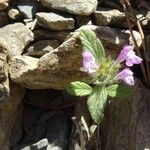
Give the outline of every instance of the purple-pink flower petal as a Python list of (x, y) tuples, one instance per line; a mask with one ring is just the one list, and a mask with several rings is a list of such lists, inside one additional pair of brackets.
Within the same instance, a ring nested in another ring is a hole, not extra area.
[(124, 61), (125, 60), (126, 60), (128, 52), (131, 51), (133, 51), (133, 46), (125, 46), (121, 51), (117, 59), (116, 58), (116, 63), (120, 63)]
[(137, 56), (133, 50), (133, 47), (131, 46), (125, 46), (121, 51), (117, 59), (116, 58), (116, 63), (120, 63), (125, 60), (126, 60), (126, 65), (131, 67), (132, 66), (135, 64), (140, 64), (142, 60), (141, 58)]
[(126, 84), (130, 85), (134, 85), (134, 80), (133, 73), (129, 68), (125, 68), (125, 69), (118, 73), (116, 77), (116, 79), (121, 80), (123, 80)]
[(140, 64), (142, 60), (141, 58), (134, 54), (136, 53), (133, 51), (129, 51), (127, 55), (126, 61), (126, 65), (131, 67), (132, 66), (135, 64)]
[(86, 72), (87, 70), (88, 73), (92, 73), (96, 72), (96, 71), (98, 68), (97, 63), (96, 65), (95, 59), (92, 53), (88, 51), (84, 50), (82, 53), (83, 61), (83, 66)]

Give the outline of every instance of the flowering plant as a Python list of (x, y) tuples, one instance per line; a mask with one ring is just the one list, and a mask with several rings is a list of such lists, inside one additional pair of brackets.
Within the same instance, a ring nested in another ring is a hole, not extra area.
[[(83, 46), (83, 50), (82, 54), (83, 60), (83, 71), (87, 72), (89, 75), (89, 77), (81, 81), (71, 82), (67, 88), (67, 91), (71, 94), (77, 96), (88, 96), (87, 105), (92, 118), (95, 123), (98, 124), (100, 123), (104, 115), (104, 111), (107, 103), (108, 96), (113, 97), (118, 97), (120, 98), (132, 96), (132, 91), (130, 87), (130, 86), (134, 85), (134, 80), (133, 73), (130, 69), (129, 67), (133, 66), (135, 64), (140, 64), (142, 60), (141, 58), (137, 56), (133, 50), (133, 47), (129, 45), (130, 46), (125, 46), (121, 51), (117, 59), (113, 60), (110, 56), (106, 56), (105, 51), (101, 42), (96, 36), (95, 33), (90, 30), (86, 29), (82, 29), (81, 31), (80, 29), (80, 39)], [(121, 62), (125, 61), (126, 67), (121, 71), (122, 67)], [(120, 84), (122, 83), (119, 81), (121, 81), (125, 84)]]

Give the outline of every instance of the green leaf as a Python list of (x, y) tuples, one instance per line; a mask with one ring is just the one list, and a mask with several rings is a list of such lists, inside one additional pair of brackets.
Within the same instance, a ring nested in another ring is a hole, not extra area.
[(122, 86), (124, 85), (113, 84), (115, 85), (110, 85), (112, 86), (107, 87), (107, 92), (110, 97), (124, 98), (128, 98), (132, 97), (133, 93), (132, 89), (130, 88), (132, 87)]
[(78, 96), (85, 96), (89, 95), (92, 91), (92, 87), (85, 83), (84, 82), (76, 81), (77, 82), (72, 82), (67, 88), (67, 92), (71, 94), (71, 95)]
[(87, 102), (89, 111), (94, 122), (97, 124), (101, 123), (102, 120), (104, 115), (104, 111), (107, 103), (107, 92), (106, 88), (103, 87), (103, 88), (95, 90), (91, 93), (89, 97)]
[(94, 32), (88, 29), (81, 29), (80, 32), (80, 39), (82, 44), (86, 49), (92, 53), (93, 53), (93, 54), (95, 58), (100, 59), (101, 57), (105, 57), (105, 51), (103, 46), (101, 42), (96, 36)]

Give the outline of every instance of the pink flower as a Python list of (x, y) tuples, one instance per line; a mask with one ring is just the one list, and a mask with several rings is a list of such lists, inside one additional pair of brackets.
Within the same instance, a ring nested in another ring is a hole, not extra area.
[(141, 58), (134, 54), (136, 53), (133, 51), (133, 47), (131, 46), (125, 46), (121, 51), (121, 52), (116, 60), (116, 63), (120, 63), (125, 60), (126, 60), (126, 65), (131, 67), (132, 66), (135, 64), (140, 64), (142, 60)]
[(92, 73), (96, 72), (96, 71), (98, 68), (97, 63), (96, 65), (95, 59), (92, 53), (88, 51), (84, 50), (82, 53), (83, 59), (83, 66), (86, 72), (87, 70), (88, 73)]
[(116, 79), (121, 80), (122, 80), (128, 85), (134, 85), (134, 80), (133, 73), (129, 68), (125, 68), (125, 69), (121, 71), (121, 72), (117, 74)]

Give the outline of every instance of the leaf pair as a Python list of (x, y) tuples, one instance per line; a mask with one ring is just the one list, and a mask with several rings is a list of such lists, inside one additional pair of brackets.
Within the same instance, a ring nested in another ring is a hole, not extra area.
[(92, 118), (96, 124), (99, 124), (101, 122), (104, 115), (104, 111), (107, 103), (107, 100), (108, 96), (112, 97), (116, 97), (121, 98), (121, 99), (125, 97), (127, 98), (132, 96), (132, 90), (127, 87), (120, 85), (116, 84), (106, 87), (97, 87), (93, 89), (92, 88), (91, 86), (83, 82), (77, 81), (76, 82), (72, 82), (67, 88), (67, 92), (71, 94), (71, 95), (78, 96), (88, 96), (88, 100), (87, 102), (88, 108)]

